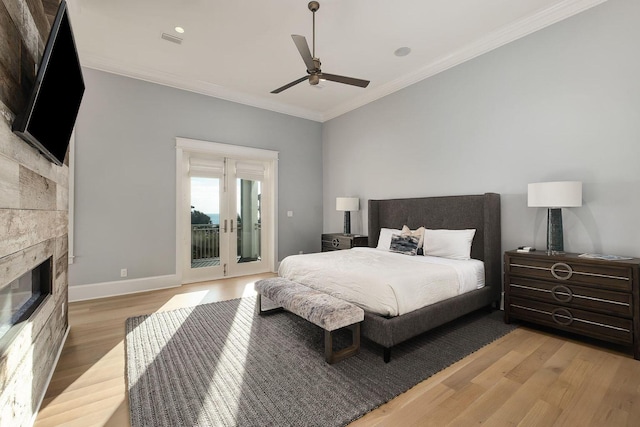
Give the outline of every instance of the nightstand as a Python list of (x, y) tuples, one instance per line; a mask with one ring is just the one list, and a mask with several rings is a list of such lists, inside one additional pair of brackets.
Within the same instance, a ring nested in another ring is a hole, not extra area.
[(514, 318), (614, 343), (632, 347), (635, 360), (640, 360), (640, 326), (639, 273), (640, 259), (620, 260), (615, 261), (584, 258), (572, 253), (548, 255), (544, 252), (520, 253), (516, 251), (507, 251), (504, 257), (505, 322), (509, 323)]
[(354, 247), (368, 247), (368, 237), (360, 235), (339, 233), (329, 233), (327, 234), (322, 234), (322, 252), (346, 249), (350, 249)]

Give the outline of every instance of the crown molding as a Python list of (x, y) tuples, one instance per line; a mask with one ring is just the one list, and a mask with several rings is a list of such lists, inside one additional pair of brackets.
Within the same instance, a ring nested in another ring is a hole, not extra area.
[(126, 64), (86, 52), (80, 51), (81, 65), (84, 67), (145, 81), (192, 92), (225, 100), (272, 111), (275, 112), (320, 122), (322, 121), (322, 113), (285, 104), (250, 95), (218, 85), (199, 80), (185, 79), (174, 74)]
[(450, 54), (437, 59), (431, 63), (401, 78), (367, 90), (364, 94), (324, 112), (313, 111), (273, 101), (199, 80), (188, 80), (172, 74), (146, 68), (127, 65), (85, 52), (80, 51), (80, 58), (83, 66), (94, 69), (193, 92), (259, 108), (319, 122), (325, 122), (372, 102), (476, 57), (607, 1), (608, 0), (566, 0), (494, 31)]

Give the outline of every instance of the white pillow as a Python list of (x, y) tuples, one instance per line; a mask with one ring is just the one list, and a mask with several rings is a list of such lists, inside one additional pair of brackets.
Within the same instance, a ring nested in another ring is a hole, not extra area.
[(423, 251), (424, 255), (434, 256), (462, 260), (469, 260), (472, 241), (476, 231), (475, 229), (455, 230), (437, 229), (439, 230), (426, 229), (424, 235), (424, 247)]
[(389, 250), (390, 249), (392, 234), (401, 234), (401, 230), (384, 228), (381, 228), (378, 242), (377, 249)]

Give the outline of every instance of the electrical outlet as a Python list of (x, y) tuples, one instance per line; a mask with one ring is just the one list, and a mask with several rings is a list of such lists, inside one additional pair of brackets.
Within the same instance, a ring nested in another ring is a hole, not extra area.
[(120, 277), (127, 277), (128, 273), (127, 269), (125, 268), (124, 268), (120, 270)]
[(293, 211), (287, 211), (287, 217), (293, 217), (294, 215)]

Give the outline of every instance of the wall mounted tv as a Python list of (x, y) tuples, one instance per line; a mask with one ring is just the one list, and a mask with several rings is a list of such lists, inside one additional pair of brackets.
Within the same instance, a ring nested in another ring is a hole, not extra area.
[(12, 127), (13, 131), (23, 139), (39, 150), (51, 161), (58, 165), (63, 164), (82, 98), (85, 88), (79, 60), (71, 26), (68, 15), (66, 1), (61, 0), (37, 73), (35, 83), (25, 110), (17, 115)]

